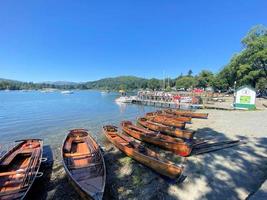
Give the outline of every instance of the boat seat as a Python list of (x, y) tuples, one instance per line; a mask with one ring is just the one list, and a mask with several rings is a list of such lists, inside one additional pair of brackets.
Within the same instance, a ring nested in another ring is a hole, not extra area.
[(124, 146), (130, 145), (129, 144), (128, 142), (121, 142), (123, 143), (119, 143)]
[(77, 157), (92, 157), (96, 154), (86, 153), (64, 153), (64, 156), (68, 158)]
[(97, 162), (99, 163), (93, 163), (79, 166), (71, 165), (68, 166), (69, 169), (73, 170), (74, 169), (78, 169), (91, 167), (102, 164), (102, 162)]

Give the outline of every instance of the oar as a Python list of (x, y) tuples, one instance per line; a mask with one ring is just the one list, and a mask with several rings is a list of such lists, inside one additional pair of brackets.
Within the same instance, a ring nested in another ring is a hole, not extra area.
[(239, 145), (239, 143), (229, 143), (231, 144), (226, 144), (219, 146), (214, 146), (206, 148), (201, 149), (193, 150), (192, 155), (196, 155), (210, 152), (216, 151), (227, 148), (233, 147)]
[(38, 154), (36, 153), (39, 153), (39, 149), (33, 149), (32, 155), (28, 166), (27, 168), (25, 177), (23, 181), (22, 187), (23, 187), (27, 186), (30, 182), (32, 174), (31, 174), (30, 178), (29, 176), (34, 167), (31, 166), (35, 166), (36, 160)]
[(18, 170), (16, 171), (8, 172), (4, 172), (0, 173), (0, 177), (8, 176), (20, 174), (24, 174), (25, 172), (26, 171)]
[(207, 143), (201, 144), (194, 146), (194, 149), (198, 149), (210, 147), (222, 145), (227, 144), (239, 143), (241, 141), (239, 140), (225, 140), (227, 141), (222, 141), (218, 142), (208, 143), (210, 141), (205, 142)]

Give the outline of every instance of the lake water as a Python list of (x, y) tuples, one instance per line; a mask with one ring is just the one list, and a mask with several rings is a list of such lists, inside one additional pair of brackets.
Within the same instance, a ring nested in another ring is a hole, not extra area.
[(118, 126), (121, 120), (136, 120), (137, 116), (142, 116), (147, 112), (155, 110), (155, 108), (138, 105), (128, 104), (117, 104), (114, 100), (120, 95), (117, 93), (102, 93), (98, 91), (76, 91), (72, 94), (68, 95), (61, 94), (60, 92), (44, 93), (37, 91), (24, 92), (20, 91), (9, 91), (11, 92), (0, 91), (0, 143), (10, 142), (18, 139), (29, 138), (39, 138), (43, 139), (45, 145), (57, 146), (61, 144), (68, 130), (75, 128), (87, 128), (97, 140), (103, 137), (102, 132), (102, 126), (106, 124), (113, 124)]

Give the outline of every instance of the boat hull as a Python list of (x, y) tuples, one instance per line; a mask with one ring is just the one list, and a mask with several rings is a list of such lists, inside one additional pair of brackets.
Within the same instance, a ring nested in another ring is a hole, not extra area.
[(39, 174), (39, 169), (42, 161), (43, 145), (43, 141), (39, 139), (29, 139), (25, 140), (15, 141), (18, 143), (0, 159), (0, 199), (3, 200), (20, 199), (24, 199), (27, 195), (31, 188), (34, 182), (37, 177), (42, 175), (42, 173)]
[(75, 129), (71, 130), (65, 139), (62, 146), (62, 155), (63, 165), (69, 180), (79, 194), (83, 199), (90, 199), (97, 200), (102, 199), (104, 191), (106, 179), (106, 171), (104, 159), (99, 146), (86, 130), (82, 129)]
[(144, 118), (138, 118), (137, 123), (144, 127), (154, 131), (159, 132), (172, 136), (180, 138), (188, 139), (192, 139), (195, 133), (195, 132), (187, 130), (185, 130), (169, 127), (169, 126), (154, 122), (149, 120), (150, 119)]
[(162, 148), (173, 152), (181, 156), (189, 156), (192, 150), (191, 145), (181, 139), (170, 137), (172, 136), (167, 136), (160, 133), (156, 133), (151, 131), (149, 131), (143, 128), (138, 127), (132, 124), (132, 123), (128, 121), (124, 121), (121, 123), (122, 129), (123, 131), (129, 135), (141, 141), (142, 141), (153, 144)]
[(207, 119), (208, 117), (208, 113), (198, 113), (190, 111), (176, 110), (172, 109), (168, 109), (163, 111), (170, 114), (173, 114), (179, 116), (189, 117), (194, 118)]
[(177, 178), (182, 174), (183, 168), (183, 167), (178, 166), (171, 162), (165, 159), (161, 158), (160, 157), (157, 153), (147, 148), (143, 147), (141, 147), (145, 149), (146, 154), (139, 151), (138, 148), (140, 148), (140, 144), (136, 142), (130, 138), (124, 135), (122, 137), (122, 134), (118, 135), (118, 132), (116, 127), (112, 126), (103, 126), (103, 131), (108, 140), (112, 143), (119, 149), (123, 152), (128, 156), (145, 165), (160, 174), (173, 179)]
[(182, 122), (175, 120), (162, 116), (147, 116), (145, 117), (152, 121), (158, 123), (173, 127), (184, 129), (185, 127), (185, 122)]
[(151, 112), (146, 114), (146, 116), (157, 116), (170, 119), (175, 121), (187, 123), (191, 123), (191, 117), (188, 117), (176, 115), (168, 113), (161, 111), (157, 111), (155, 112)]

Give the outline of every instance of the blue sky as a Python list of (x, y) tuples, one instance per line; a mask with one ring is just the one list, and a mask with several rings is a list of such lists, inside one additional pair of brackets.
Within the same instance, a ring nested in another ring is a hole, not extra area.
[(206, 69), (217, 72), (228, 63), (232, 55), (242, 49), (240, 41), (252, 26), (259, 24), (267, 25), (267, 0), (215, 0), (211, 1), (205, 0), (160, 0), (125, 0), (115, 1), (61, 0), (9, 0), (0, 2), (0, 77), (34, 82), (63, 80), (74, 81), (85, 81), (122, 75), (133, 75), (148, 78), (162, 78), (164, 74), (173, 78), (192, 69), (195, 74), (201, 70)]

